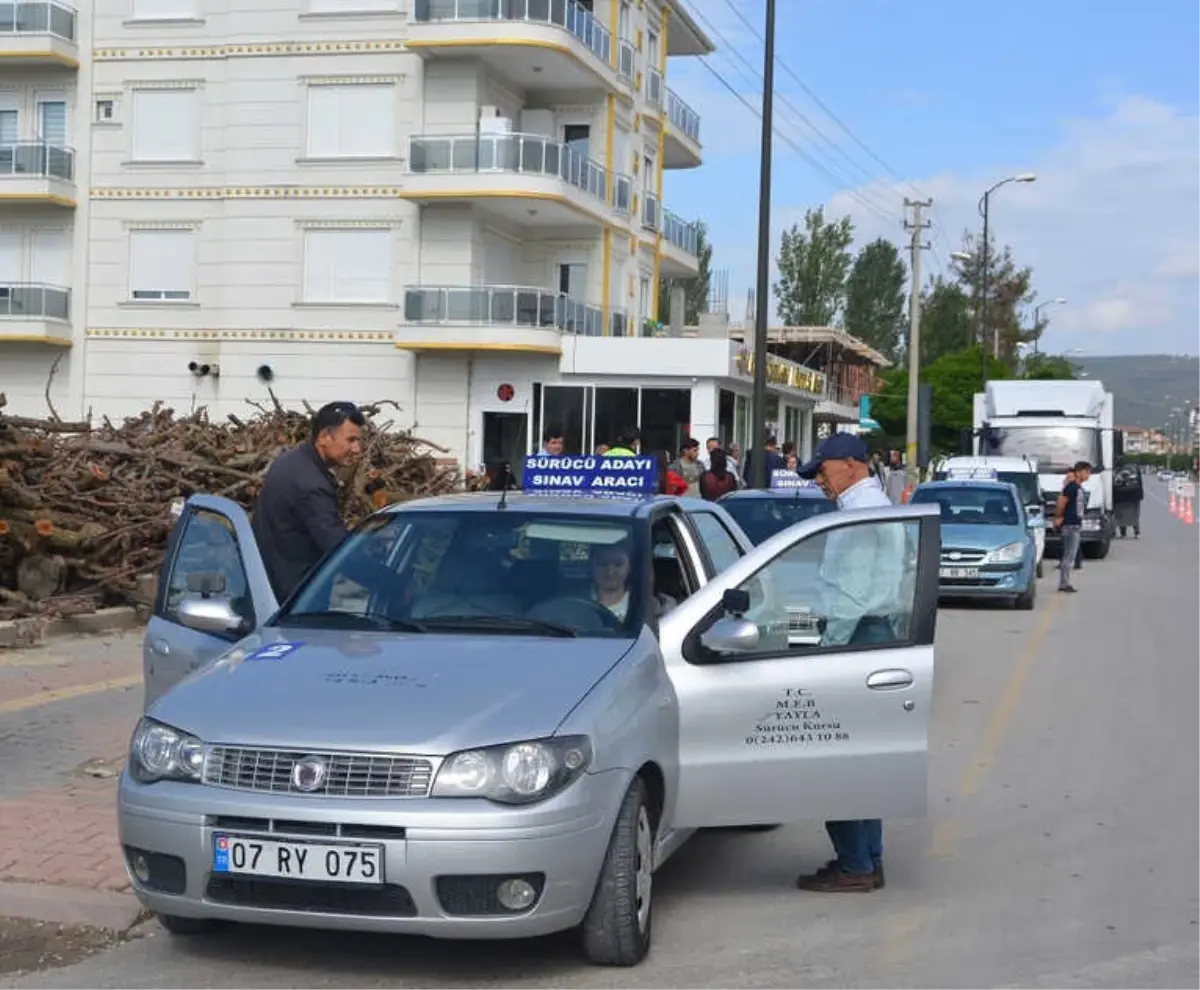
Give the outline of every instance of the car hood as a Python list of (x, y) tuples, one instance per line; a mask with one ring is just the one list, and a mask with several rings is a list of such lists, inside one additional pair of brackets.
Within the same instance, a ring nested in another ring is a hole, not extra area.
[[(452, 635), (269, 628), (260, 631), (159, 698), (146, 714), (209, 742), (264, 747), (350, 749), (443, 755), (456, 750), (551, 735), (569, 712), (633, 646), (633, 639), (572, 639), (501, 635)], [(256, 658), (256, 651), (278, 644), (298, 644), (279, 659)]]
[(1025, 534), (1020, 527), (995, 525), (951, 524), (943, 523), (941, 527), (941, 541), (944, 548), (987, 550), (995, 549), (1021, 540)]

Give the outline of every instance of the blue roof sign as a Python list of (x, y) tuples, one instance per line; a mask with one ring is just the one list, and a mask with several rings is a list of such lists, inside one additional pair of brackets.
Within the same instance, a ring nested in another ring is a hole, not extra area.
[(974, 467), (952, 467), (948, 469), (946, 476), (947, 480), (998, 480), (999, 476), (997, 468), (980, 466)]
[(777, 469), (772, 471), (770, 481), (771, 490), (785, 490), (815, 487), (814, 480), (801, 478), (793, 469)]
[(640, 498), (652, 497), (658, 491), (656, 458), (652, 456), (614, 457), (587, 455), (535, 455), (527, 458), (523, 467), (522, 488), (525, 493), (562, 496), (567, 495), (597, 495)]

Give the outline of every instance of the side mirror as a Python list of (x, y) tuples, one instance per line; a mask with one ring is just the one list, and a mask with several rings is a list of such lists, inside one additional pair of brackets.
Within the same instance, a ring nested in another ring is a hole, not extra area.
[(716, 653), (745, 653), (754, 651), (759, 643), (759, 631), (757, 625), (742, 618), (727, 616), (718, 620), (706, 631), (701, 636), (701, 646)]
[(234, 610), (228, 599), (213, 597), (187, 595), (178, 603), (177, 614), (180, 624), (201, 632), (224, 634), (239, 632), (243, 629), (243, 620)]

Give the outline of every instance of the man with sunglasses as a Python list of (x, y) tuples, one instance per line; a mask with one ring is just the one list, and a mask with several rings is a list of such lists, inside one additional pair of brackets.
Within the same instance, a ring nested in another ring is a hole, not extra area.
[(276, 598), (281, 602), (292, 592), (313, 565), (343, 540), (348, 533), (341, 515), (336, 471), (361, 455), (361, 433), (366, 421), (354, 403), (336, 402), (324, 406), (312, 416), (311, 439), (280, 455), (267, 471), (253, 512), (252, 528)]

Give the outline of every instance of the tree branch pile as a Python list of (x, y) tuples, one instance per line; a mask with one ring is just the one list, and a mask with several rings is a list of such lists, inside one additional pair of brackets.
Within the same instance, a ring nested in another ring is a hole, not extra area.
[[(171, 505), (197, 492), (221, 495), (251, 509), (266, 470), (279, 453), (309, 437), (311, 413), (285, 409), (272, 395), (273, 405), (254, 404), (249, 415), (212, 423), (204, 409), (182, 417), (160, 403), (117, 426), (106, 418), (97, 425), (62, 421), (54, 412), (48, 420), (4, 415), (5, 398), (0, 392), (0, 619), (77, 614), (112, 605), (145, 603), (138, 593), (138, 576), (158, 574), (172, 523)], [(363, 456), (342, 478), (343, 512), (351, 524), (389, 503), (462, 489), (459, 471), (438, 458), (446, 452), (381, 418), (388, 401), (361, 407), (369, 422), (363, 434)]]

